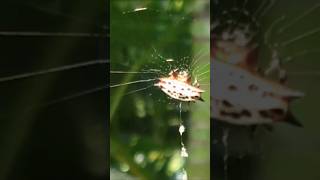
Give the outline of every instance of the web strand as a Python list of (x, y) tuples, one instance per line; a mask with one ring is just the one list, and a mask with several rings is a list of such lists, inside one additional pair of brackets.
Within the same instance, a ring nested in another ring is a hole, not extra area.
[(27, 37), (74, 37), (93, 38), (105, 38), (109, 36), (108, 34), (90, 33), (81, 33), (69, 32), (71, 33), (65, 32), (19, 32), (1, 31), (0, 34), (0, 36), (8, 36)]
[(10, 81), (22, 79), (34, 77), (50, 73), (59, 72), (74, 69), (82, 67), (84, 67), (101, 64), (106, 64), (109, 62), (106, 60), (95, 60), (93, 61), (89, 61), (75, 64), (62, 66), (63, 67), (50, 68), (50, 69), (33, 72), (20, 74), (11, 76), (5, 77), (0, 78), (0, 83)]
[(160, 72), (158, 72), (152, 71), (154, 72), (150, 71), (140, 71), (142, 72), (136, 71), (110, 71), (111, 74), (156, 74)]
[(139, 83), (146, 82), (148, 82), (153, 81), (158, 79), (156, 78), (152, 78), (154, 79), (150, 79), (140, 80), (134, 81), (125, 83), (113, 85), (110, 85), (110, 88), (119, 87), (125, 85), (129, 85)]
[(154, 86), (153, 83), (152, 85), (142, 88), (131, 91), (130, 91), (124, 95), (129, 95), (137, 92), (142, 91)]

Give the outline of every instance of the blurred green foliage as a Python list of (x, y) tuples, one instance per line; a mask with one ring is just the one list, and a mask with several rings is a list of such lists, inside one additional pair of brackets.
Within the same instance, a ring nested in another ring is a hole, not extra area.
[[(120, 1), (112, 0), (110, 6), (111, 13), (110, 34), (111, 70), (132, 71), (139, 71), (151, 69), (161, 70), (161, 76), (168, 74), (173, 67), (184, 68), (189, 68), (194, 56), (194, 52), (202, 50), (202, 56), (197, 64), (202, 68), (198, 73), (199, 74), (209, 70), (209, 66), (203, 65), (209, 62), (209, 42), (198, 42), (197, 37), (209, 40), (209, 19), (203, 19), (192, 17), (198, 9), (203, 11), (209, 1), (197, 2), (184, 0), (160, 1), (146, 1), (142, 0), (136, 1)], [(126, 95), (129, 92), (152, 85), (152, 82), (111, 88), (110, 115), (110, 141), (111, 147), (110, 160), (112, 179), (119, 179), (123, 176), (136, 177), (140, 179), (177, 179), (186, 163), (180, 156), (180, 138), (178, 130), (179, 120), (179, 113), (178, 102), (168, 98), (165, 94), (155, 87), (151, 87), (145, 90)], [(209, 104), (208, 92), (204, 96), (206, 102), (199, 106), (199, 102), (192, 104), (183, 104), (182, 118), (187, 128), (187, 133), (184, 134), (184, 141), (187, 145), (190, 157), (187, 170), (190, 179), (197, 177), (204, 179), (209, 179)], [(111, 74), (110, 85), (120, 84), (142, 79), (157, 78), (154, 74)], [(197, 148), (193, 152), (190, 140), (194, 140), (194, 146), (200, 143), (200, 153), (203, 157), (195, 155)], [(209, 73), (205, 73), (200, 77), (209, 81)], [(135, 12), (134, 8), (146, 7), (149, 9)], [(170, 64), (165, 61), (167, 57), (175, 60)], [(199, 128), (197, 133), (192, 134), (192, 127)], [(190, 117), (190, 112), (198, 113)], [(199, 27), (193, 27), (197, 21)], [(192, 169), (197, 166), (201, 169)], [(206, 10), (207, 16), (210, 11)], [(192, 161), (192, 157), (197, 159)], [(195, 46), (196, 41), (199, 45)]]

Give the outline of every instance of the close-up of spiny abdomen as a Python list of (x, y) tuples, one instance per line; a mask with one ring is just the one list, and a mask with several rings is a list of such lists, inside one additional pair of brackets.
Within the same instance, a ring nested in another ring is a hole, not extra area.
[[(298, 169), (302, 170), (310, 166), (307, 162), (308, 157), (298, 152), (312, 153), (316, 158), (320, 155), (313, 144), (319, 135), (313, 128), (320, 125), (312, 118), (316, 111), (314, 107), (318, 96), (316, 92), (320, 87), (318, 86), (320, 65), (315, 59), (319, 52), (319, 47), (317, 43), (320, 38), (319, 23), (312, 23), (319, 13), (319, 5), (316, 1), (312, 2), (294, 2), (299, 4), (299, 8), (280, 0), (276, 1), (268, 0), (261, 1), (245, 0), (237, 0), (223, 1), (215, 0), (211, 4), (211, 128), (213, 132), (211, 154), (213, 161), (211, 167), (214, 179), (288, 179), (299, 179), (301, 173), (293, 173), (290, 169)], [(283, 159), (280, 164), (288, 168), (277, 174), (272, 173), (279, 164), (279, 159)], [(315, 176), (316, 172), (305, 174), (311, 178)], [(297, 158), (301, 159), (302, 163), (295, 163)], [(311, 136), (314, 132), (318, 136)], [(310, 142), (307, 147), (305, 142)], [(284, 13), (283, 8), (288, 9)], [(284, 156), (283, 151), (287, 152)]]

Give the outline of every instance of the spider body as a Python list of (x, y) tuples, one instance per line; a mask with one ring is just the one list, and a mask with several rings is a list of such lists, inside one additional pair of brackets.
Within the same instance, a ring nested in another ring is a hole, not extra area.
[[(250, 41), (252, 37), (244, 38), (246, 32), (238, 29), (235, 31), (226, 31), (221, 33), (220, 36), (213, 36), (212, 61), (213, 64), (211, 72), (214, 72), (211, 76), (213, 79), (211, 97), (211, 115), (214, 119), (237, 125), (247, 125), (268, 124), (281, 121), (289, 122), (295, 125), (302, 126), (299, 122), (294, 119), (289, 110), (289, 106), (292, 100), (303, 96), (303, 93), (294, 90), (287, 87), (282, 80), (285, 77), (280, 77), (280, 82), (274, 81), (266, 77), (269, 73), (263, 74), (259, 73), (257, 65), (258, 55), (257, 57), (258, 47), (256, 43)], [(271, 62), (279, 60), (278, 56), (272, 56)], [(269, 69), (266, 71), (281, 70), (280, 67)]]
[(192, 84), (191, 82), (191, 78), (186, 71), (180, 71), (176, 69), (174, 70), (170, 72), (168, 77), (163, 77), (158, 79), (159, 81), (154, 85), (158, 87), (162, 90), (162, 91), (170, 97), (177, 100), (187, 102), (194, 102), (197, 100), (203, 101), (200, 94), (204, 92), (204, 90), (200, 89), (199, 86), (196, 81)]
[(281, 84), (264, 78), (239, 66), (234, 65), (218, 61), (214, 61), (213, 64), (213, 83), (211, 100), (212, 106), (211, 105), (212, 118), (229, 123), (239, 125), (246, 125), (267, 124), (279, 121), (285, 121), (290, 122), (296, 125), (301, 125), (296, 121), (294, 120), (289, 110), (289, 104), (293, 99), (303, 97), (302, 93), (287, 87)]

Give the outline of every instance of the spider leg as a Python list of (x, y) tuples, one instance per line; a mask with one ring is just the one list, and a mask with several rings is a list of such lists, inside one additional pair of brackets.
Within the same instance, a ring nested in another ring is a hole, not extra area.
[(275, 72), (278, 74), (279, 82), (282, 84), (286, 84), (287, 82), (287, 73), (285, 69), (283, 67), (282, 69), (282, 64), (280, 59), (276, 50), (273, 50), (272, 54), (272, 58), (270, 63), (269, 68), (267, 68), (264, 73), (264, 75), (268, 76)]

